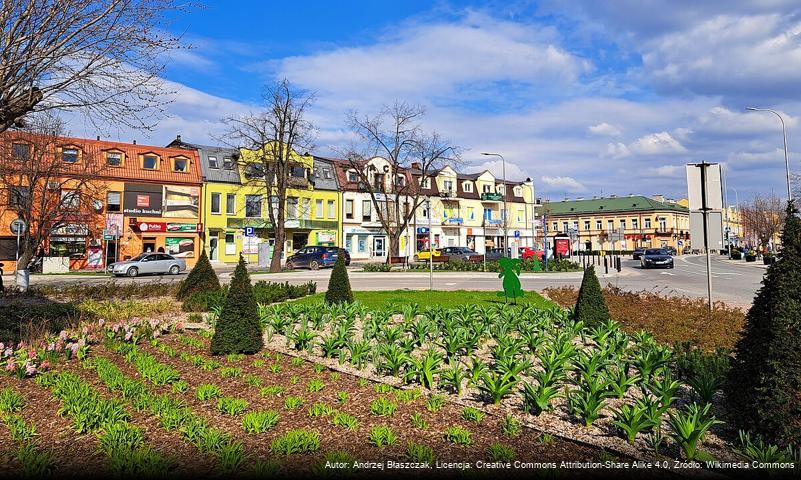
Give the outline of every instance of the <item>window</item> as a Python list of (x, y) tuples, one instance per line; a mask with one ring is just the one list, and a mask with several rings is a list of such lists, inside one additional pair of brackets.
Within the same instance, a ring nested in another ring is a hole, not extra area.
[(348, 182), (354, 183), (358, 182), (358, 176), (357, 172), (353, 171), (348, 171)]
[(211, 194), (211, 214), (221, 214), (221, 194), (215, 192)]
[(61, 204), (64, 209), (71, 210), (75, 210), (79, 208), (80, 202), (80, 192), (73, 190), (62, 190), (61, 195)]
[(467, 207), (467, 216), (469, 220), (474, 220), (475, 218), (475, 211), (474, 207)]
[(62, 148), (61, 153), (62, 160), (66, 163), (77, 163), (79, 159), (79, 152), (77, 148), (71, 147)]
[(107, 197), (107, 201), (106, 206), (107, 212), (121, 212), (121, 192), (108, 192)]
[(142, 169), (154, 170), (158, 169), (158, 162), (159, 158), (155, 155), (144, 155), (142, 161)]
[(444, 180), (443, 183), (444, 191), (448, 193), (453, 193), (454, 189), (453, 188), (453, 181), (451, 180)]
[(362, 205), (362, 221), (365, 222), (370, 222), (372, 219), (371, 204), (371, 200), (363, 200)]
[(216, 156), (208, 156), (208, 161), (209, 167), (214, 169), (218, 169), (219, 167), (218, 161)]
[(323, 207), (324, 209), (324, 203), (322, 199), (318, 199), (316, 200), (315, 217), (319, 218), (323, 218), (324, 214)]
[(225, 255), (236, 255), (236, 248), (235, 237), (234, 233), (225, 233)]
[(345, 203), (345, 215), (346, 219), (352, 219), (354, 218), (354, 214), (353, 210), (354, 208), (354, 204), (353, 200), (346, 200)]
[(590, 229), (590, 222), (589, 220), (585, 220), (584, 223), (584, 229), (585, 231), (589, 231)]
[(609, 230), (611, 232), (614, 228), (614, 221), (612, 220), (607, 220), (607, 230)]
[(596, 220), (595, 229), (598, 230), (602, 230), (602, 221), (600, 220)]
[(262, 195), (245, 195), (245, 216), (249, 218), (256, 218), (261, 217), (262, 209)]
[(491, 186), (486, 184), (484, 184), (482, 189), (483, 193), (491, 193)]
[(224, 157), (223, 160), (223, 168), (227, 170), (232, 170), (234, 165), (233, 160), (231, 157)]
[(568, 230), (568, 222), (562, 222), (562, 232), (567, 232)]
[(336, 206), (335, 201), (331, 200), (328, 200), (327, 205), (327, 217), (330, 219), (334, 219), (336, 216)]
[(632, 219), (632, 228), (634, 229), (638, 229), (638, 219)]
[(302, 165), (295, 165), (290, 168), (290, 176), (297, 178), (306, 178), (306, 171)]
[(405, 178), (404, 176), (399, 174), (399, 175), (396, 176), (396, 186), (401, 187), (405, 186)]
[(659, 225), (659, 229), (662, 233), (663, 232), (667, 231), (667, 221), (665, 217), (659, 217), (658, 220)]
[(385, 175), (383, 174), (374, 174), (373, 178), (374, 184), (374, 189), (379, 192), (384, 192), (385, 190)]
[(173, 172), (188, 173), (189, 169), (189, 159), (181, 157), (177, 157), (172, 159)]
[(463, 182), (463, 190), (468, 193), (472, 193), (473, 191), (473, 186), (471, 182)]
[(554, 232), (557, 232), (558, 230), (558, 224), (557, 222), (553, 222), (552, 227)]
[(16, 160), (27, 160), (30, 155), (30, 150), (31, 148), (29, 144), (19, 143), (14, 143), (12, 146), (12, 157)]
[(230, 194), (226, 194), (226, 214), (229, 215), (235, 215), (236, 207), (236, 194), (232, 194), (228, 193)]
[(651, 228), (651, 218), (645, 218), (644, 221), (644, 228), (649, 229)]
[(119, 167), (122, 165), (123, 155), (121, 152), (106, 152), (106, 165), (113, 167)]
[(572, 224), (572, 230), (574, 231), (578, 231), (578, 221), (574, 221)]
[(287, 197), (287, 219), (298, 219), (298, 197)]
[(500, 184), (496, 186), (496, 192), (502, 194), (506, 193), (505, 192), (505, 186)]
[(483, 217), (486, 220), (491, 220), (492, 218), (492, 212), (491, 208), (484, 208)]
[(431, 189), (431, 178), (427, 178), (424, 180), (421, 179), (421, 185), (423, 189)]
[(328, 179), (332, 179), (332, 173), (330, 169), (326, 168), (325, 168), (322, 170), (323, 174), (323, 178)]
[(622, 230), (626, 230), (626, 221), (625, 219), (621, 219), (619, 222), (621, 231)]
[(30, 189), (23, 187), (9, 187), (9, 206), (16, 209), (23, 209), (27, 208), (28, 202), (30, 198)]
[(521, 197), (522, 195), (522, 188), (518, 186), (516, 186), (515, 188), (514, 186), (513, 192), (514, 196)]

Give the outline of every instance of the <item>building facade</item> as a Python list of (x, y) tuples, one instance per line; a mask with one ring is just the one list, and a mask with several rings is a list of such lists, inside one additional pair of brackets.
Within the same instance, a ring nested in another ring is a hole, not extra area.
[[(686, 246), (690, 246), (689, 210), (674, 200), (666, 200), (661, 196), (648, 197), (635, 195), (621, 197), (616, 196), (588, 199), (578, 199), (570, 201), (548, 202), (543, 204), (543, 220), (546, 224), (548, 237), (559, 235), (572, 237), (572, 251), (599, 250), (632, 250), (636, 248), (654, 248), (671, 246), (680, 251)], [(622, 235), (621, 241), (613, 243), (614, 233)]]

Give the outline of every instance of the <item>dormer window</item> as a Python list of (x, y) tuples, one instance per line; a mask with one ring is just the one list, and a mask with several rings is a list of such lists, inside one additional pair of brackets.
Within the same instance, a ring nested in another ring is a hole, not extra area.
[(473, 186), (471, 182), (463, 182), (463, 188), (464, 192), (471, 193), (473, 192)]
[(223, 160), (223, 169), (230, 170), (232, 170), (234, 165), (233, 160), (231, 157), (224, 157)]
[(173, 157), (172, 160), (172, 169), (174, 172), (185, 173), (189, 173), (189, 159), (184, 157)]
[(514, 196), (521, 197), (522, 195), (522, 188), (518, 186), (515, 186), (513, 190)]
[(497, 185), (496, 188), (496, 192), (501, 194), (505, 193), (505, 187), (502, 185)]
[(109, 151), (105, 153), (106, 165), (113, 167), (121, 167), (123, 160), (123, 153), (118, 151)]
[(154, 154), (144, 154), (142, 157), (142, 168), (149, 170), (159, 170), (159, 157)]
[(328, 179), (332, 179), (332, 173), (330, 169), (326, 168), (325, 168), (323, 169), (322, 170), (323, 174), (323, 178)]
[(427, 179), (421, 180), (421, 185), (423, 189), (431, 189), (431, 178), (425, 178)]
[(216, 156), (208, 156), (208, 163), (210, 168), (214, 169), (218, 169), (219, 165), (218, 160)]
[(449, 193), (453, 192), (453, 181), (451, 180), (444, 180), (443, 183), (444, 190)]
[(486, 184), (482, 186), (483, 193), (491, 193), (491, 186)]
[(78, 163), (79, 159), (79, 149), (75, 147), (61, 147), (61, 158), (63, 162), (67, 163), (71, 163), (73, 164)]
[(351, 170), (347, 172), (348, 176), (348, 182), (353, 183), (359, 182), (358, 181), (358, 176), (357, 172)]

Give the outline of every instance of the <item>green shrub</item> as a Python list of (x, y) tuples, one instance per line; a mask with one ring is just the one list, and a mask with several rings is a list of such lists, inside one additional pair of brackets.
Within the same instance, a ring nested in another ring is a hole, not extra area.
[(467, 430), (461, 427), (457, 426), (451, 426), (453, 427), (448, 427), (444, 435), (445, 440), (453, 444), (457, 445), (468, 446), (472, 444), (472, 434)]
[(249, 404), (246, 400), (242, 398), (230, 397), (220, 397), (217, 402), (217, 406), (220, 411), (228, 415), (237, 415), (243, 413), (247, 408)]
[(319, 432), (300, 429), (295, 429), (288, 432), (272, 441), (270, 448), (272, 452), (277, 455), (288, 455), (297, 453), (312, 452), (319, 450), (320, 444)]
[(262, 330), (259, 319), (257, 305), (252, 292), (252, 287), (243, 257), (241, 257), (234, 273), (223, 309), (217, 321), (214, 335), (211, 341), (211, 353), (217, 355), (233, 353), (241, 353), (252, 354), (258, 352), (263, 346)]
[(397, 440), (397, 435), (391, 427), (387, 426), (377, 426), (372, 428), (369, 434), (368, 439), (369, 442), (379, 448), (395, 444)]
[(209, 312), (223, 307), (228, 289), (226, 286), (216, 290), (195, 292), (191, 294), (183, 301), (182, 310), (188, 312)]
[(328, 289), (325, 296), (325, 303), (330, 305), (334, 304), (353, 303), (353, 296), (345, 264), (344, 255), (341, 251), (334, 266), (329, 280)]
[(490, 445), (487, 452), (487, 455), (491, 461), (498, 462), (513, 462), (516, 458), (516, 453), (514, 449), (508, 446), (502, 444), (498, 442), (495, 442)]
[(204, 249), (202, 249), (201, 254), (196, 264), (181, 283), (176, 294), (176, 298), (180, 300), (186, 299), (195, 292), (212, 292), (220, 290), (219, 280), (211, 265)]
[(589, 266), (584, 273), (575, 308), (575, 319), (583, 322), (585, 327), (594, 328), (601, 325), (610, 319), (610, 315), (606, 305), (604, 299), (599, 282), (595, 274), (594, 266)]
[(363, 272), (389, 272), (391, 269), (391, 265), (386, 263), (368, 263), (363, 266)]
[(407, 443), (406, 458), (414, 462), (422, 462), (430, 464), (428, 465), (434, 464), (436, 459), (433, 448), (431, 447), (413, 442)]
[(273, 427), (278, 423), (280, 416), (278, 412), (274, 410), (268, 410), (264, 411), (255, 411), (245, 414), (242, 421), (242, 426), (245, 432), (250, 433), (261, 433), (265, 432)]
[(783, 446), (801, 443), (801, 342), (801, 303), (798, 299), (801, 288), (801, 219), (798, 215), (798, 210), (792, 201), (787, 206), (785, 223), (781, 238), (781, 249), (775, 262), (769, 266), (763, 280), (762, 284), (746, 317), (745, 330), (735, 349), (735, 354), (725, 390), (727, 399), (737, 414), (732, 416), (739, 428), (761, 436), (767, 442)]

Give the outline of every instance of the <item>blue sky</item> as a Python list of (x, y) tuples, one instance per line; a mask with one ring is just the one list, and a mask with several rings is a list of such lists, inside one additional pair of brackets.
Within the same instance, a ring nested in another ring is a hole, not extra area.
[(726, 163), (729, 184), (744, 198), (756, 191), (783, 193), (783, 159), (780, 126), (774, 115), (746, 113), (744, 107), (753, 105), (781, 110), (787, 124), (793, 171), (801, 171), (799, 116), (801, 112), (801, 7), (792, 0), (726, 1), (656, 0), (501, 2), (343, 1), (271, 2), (206, 0), (206, 7), (175, 19), (170, 28), (194, 47), (171, 54), (165, 76), (176, 95), (159, 126), (147, 139), (140, 133), (117, 131), (111, 134), (123, 140), (139, 137), (140, 142), (165, 143), (179, 134), (189, 141), (210, 142), (225, 129), (219, 119), (257, 108), (264, 85), (283, 77), (318, 96), (310, 116), (319, 129), (315, 151), (329, 153), (350, 138), (343, 119), (350, 109), (372, 114), (397, 99), (426, 105), (425, 127), (439, 132), (464, 148), (463, 158), (473, 165), (467, 169), (489, 168), (498, 174), (501, 167), (478, 154), (488, 150), (503, 153), (511, 176), (533, 178), (540, 195), (554, 199), (605, 194), (664, 194), (673, 198), (686, 195), (683, 164), (702, 160)]

